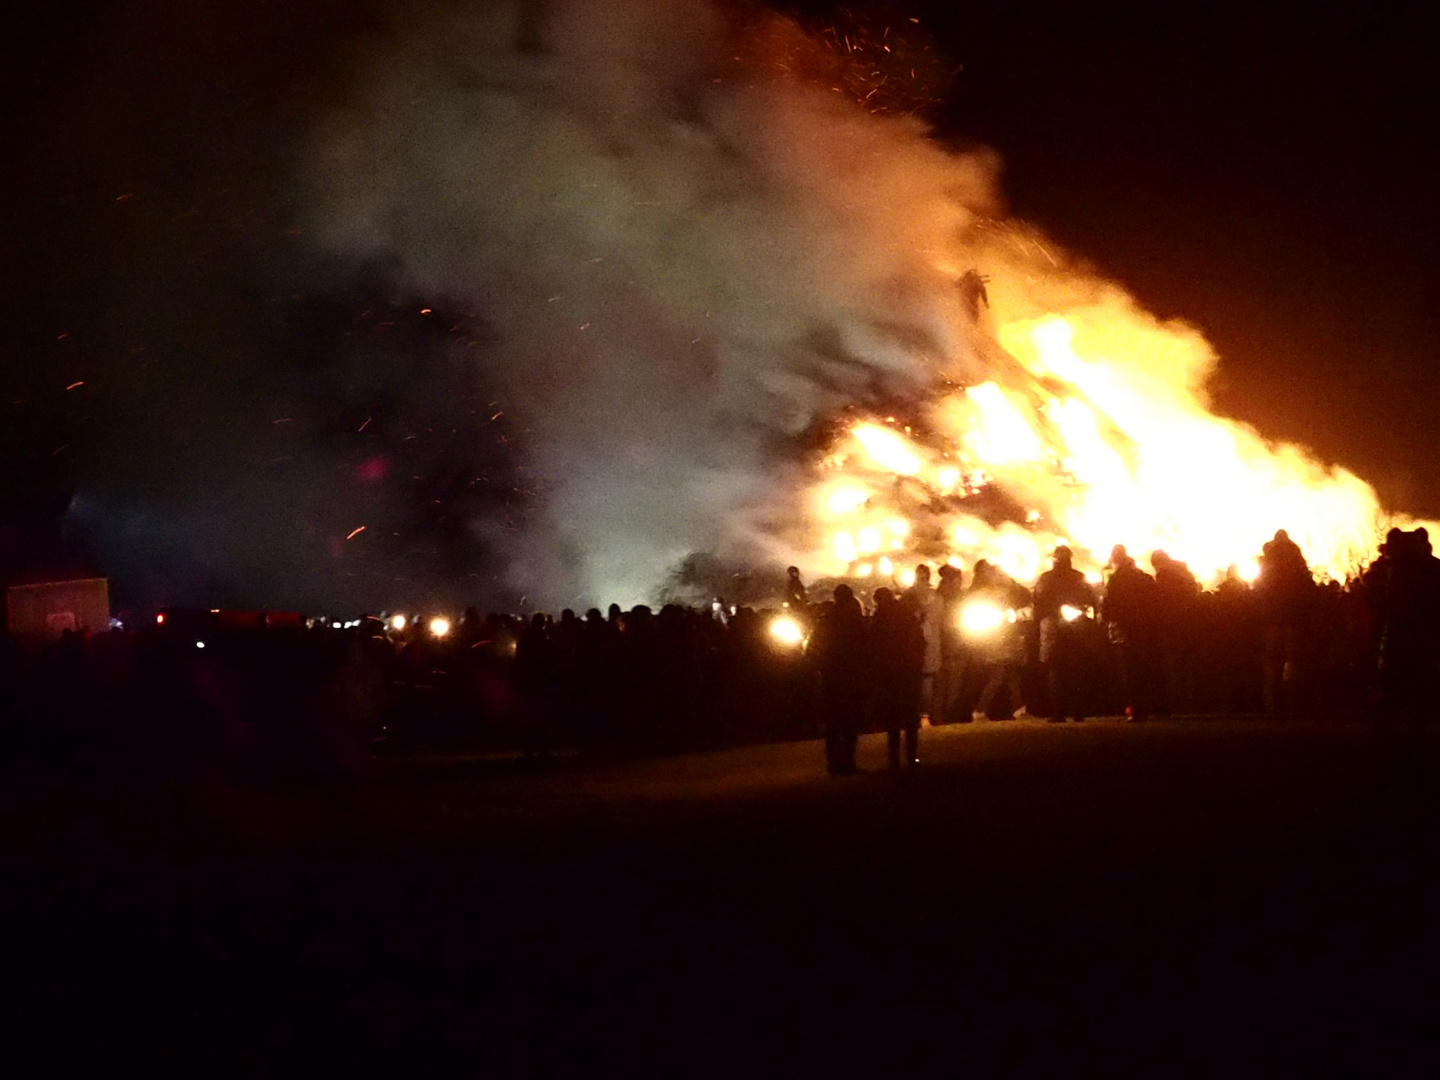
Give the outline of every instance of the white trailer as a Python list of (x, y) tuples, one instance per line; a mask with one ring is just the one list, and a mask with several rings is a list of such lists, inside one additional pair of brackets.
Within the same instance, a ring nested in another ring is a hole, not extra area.
[(10, 633), (20, 638), (57, 637), (64, 631), (103, 633), (110, 628), (110, 610), (108, 596), (108, 578), (89, 578), (75, 580), (12, 586), (6, 591), (7, 623)]

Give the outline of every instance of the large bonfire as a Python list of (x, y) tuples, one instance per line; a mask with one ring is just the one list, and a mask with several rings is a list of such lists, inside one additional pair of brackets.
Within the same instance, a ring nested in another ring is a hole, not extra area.
[(1187, 563), (1202, 581), (1256, 573), (1255, 555), (1278, 527), (1299, 541), (1316, 572), (1343, 581), (1372, 557), (1389, 519), (1369, 484), (1344, 469), (1322, 466), (1301, 448), (1269, 442), (1250, 427), (1209, 412), (1205, 385), (1216, 358), (1201, 334), (1184, 323), (1157, 321), (1117, 287), (1062, 268), (1060, 259), (1028, 232), (1000, 230), (976, 267), (949, 268), (973, 319), (984, 379), (954, 382), (916, 415), (863, 417), (846, 426), (822, 463), (809, 498), (814, 525), (812, 569), (827, 576), (911, 580), (916, 561), (945, 562), (967, 568), (982, 556), (1022, 581), (1034, 579), (1057, 543), (1074, 548), (1078, 563), (1096, 574), (1116, 543), (1141, 556), (1160, 550)]
[(544, 482), (543, 512), (493, 536), (513, 591), (565, 604), (652, 600), (670, 567), (688, 592), (733, 591), (727, 568), (799, 562), (811, 576), (904, 582), (917, 563), (993, 561), (1018, 579), (1032, 579), (1062, 541), (1093, 574), (1119, 543), (1141, 558), (1161, 549), (1211, 582), (1233, 566), (1243, 576), (1275, 529), (1289, 530), (1318, 572), (1343, 580), (1372, 556), (1389, 521), (1372, 489), (1357, 477), (1210, 412), (1205, 386), (1217, 359), (1196, 328), (1151, 317), (1127, 294), (1003, 212), (994, 153), (943, 146), (910, 109), (940, 92), (925, 82), (924, 52), (887, 26), (808, 33), (791, 19), (709, 0), (558, 0), (543, 9), (496, 0), (422, 19), (357, 82), (356, 100), (316, 135), (314, 236), (326, 252), (392, 274), (396, 291), (430, 307), (484, 312), (486, 334), (467, 341), (523, 435), (523, 472)]

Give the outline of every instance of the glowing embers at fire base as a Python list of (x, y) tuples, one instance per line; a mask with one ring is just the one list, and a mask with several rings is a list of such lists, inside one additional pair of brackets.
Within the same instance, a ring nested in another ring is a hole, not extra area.
[(887, 422), (858, 422), (832, 453), (810, 505), (827, 541), (816, 570), (841, 577), (892, 576), (921, 560), (966, 565), (984, 557), (1017, 579), (1032, 580), (1045, 568), (1052, 547), (1063, 542), (1075, 548), (1079, 565), (1098, 570), (1115, 543), (1144, 554), (1159, 549), (1187, 563), (1200, 579), (1216, 580), (1233, 564), (1246, 571), (1265, 540), (1283, 526), (1298, 540), (1316, 570), (1341, 580), (1372, 555), (1385, 519), (1372, 488), (1345, 470), (1325, 468), (1296, 447), (1271, 445), (1247, 426), (1210, 414), (1202, 390), (1213, 357), (1199, 335), (1184, 326), (1164, 324), (1112, 299), (1041, 318), (1013, 320), (1000, 326), (993, 379), (948, 393), (932, 404), (914, 429)]

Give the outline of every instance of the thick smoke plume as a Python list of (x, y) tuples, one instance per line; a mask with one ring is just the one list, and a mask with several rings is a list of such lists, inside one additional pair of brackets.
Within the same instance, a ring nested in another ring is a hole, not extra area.
[(942, 379), (966, 379), (983, 363), (970, 311), (956, 284), (995, 207), (992, 156), (944, 152), (915, 120), (873, 115), (834, 78), (837, 60), (793, 23), (772, 14), (691, 0), (575, 1), (551, 4), (485, 4), (424, 17), (398, 40), (376, 47), (355, 81), (349, 105), (318, 132), (311, 161), (316, 211), (307, 233), (348, 264), (387, 273), (396, 291), (415, 304), (475, 312), (494, 332), (477, 356), (524, 427), (528, 463), (547, 491), (544, 521), (508, 543), (510, 585), (544, 601), (647, 601), (677, 561), (698, 550), (730, 558), (775, 558), (799, 509), (776, 502), (798, 460), (794, 444), (814, 423), (847, 407), (915, 398)]
[[(526, 464), (545, 492), (544, 512), (507, 539), (509, 586), (541, 602), (649, 601), (675, 565), (697, 551), (753, 566), (804, 553), (812, 571), (866, 574), (874, 528), (892, 528), (885, 551), (930, 559), (1006, 553), (1020, 577), (1037, 573), (1048, 544), (1065, 538), (1097, 565), (1114, 542), (1170, 550), (1210, 577), (1257, 550), (1274, 528), (1288, 526), (1326, 572), (1342, 577), (1368, 558), (1385, 523), (1373, 491), (1360, 479), (1209, 413), (1206, 388), (1216, 357), (1195, 329), (1150, 317), (1121, 289), (1070, 263), (1029, 228), (998, 216), (993, 155), (943, 150), (916, 120), (878, 114), (842, 50), (774, 14), (689, 0), (631, 3), (572, 2), (474, 7), (424, 19), (362, 66), (350, 106), (325, 125), (313, 152), (317, 235), (327, 253), (387, 277), (412, 303), (474, 311), (494, 330), (478, 357), (525, 427)], [(903, 415), (939, 442), (907, 464), (872, 469), (816, 502), (814, 431), (848, 411)], [(956, 488), (1003, 491), (1009, 509), (962, 505)], [(945, 466), (954, 447), (970, 478)]]

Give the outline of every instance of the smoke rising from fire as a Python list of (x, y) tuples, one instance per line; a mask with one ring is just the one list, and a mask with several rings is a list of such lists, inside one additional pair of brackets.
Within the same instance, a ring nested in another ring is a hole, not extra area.
[[(574, 0), (542, 5), (488, 4), (425, 17), (362, 64), (349, 101), (317, 130), (309, 163), (315, 210), (308, 235), (350, 265), (384, 269), (396, 291), (420, 304), (476, 312), (495, 332), (476, 356), (522, 422), (528, 463), (546, 492), (544, 522), (508, 542), (510, 585), (546, 602), (648, 601), (669, 568), (695, 550), (737, 559), (797, 558), (826, 546), (807, 494), (814, 472), (795, 444), (812, 425), (856, 407), (882, 416), (908, 401), (952, 447), (966, 477), (985, 473), (1043, 511), (1036, 541), (1096, 530), (1095, 511), (1108, 505), (1118, 516), (1115, 538), (1195, 557), (1175, 531), (1196, 514), (1137, 524), (1133, 504), (1101, 501), (1077, 515), (1074, 492), (1089, 482), (1063, 428), (1077, 410), (1055, 406), (1075, 394), (1124, 468), (1145, 471), (1141, 429), (1204, 413), (1204, 384), (1215, 359), (1195, 332), (1151, 320), (1118, 289), (1074, 269), (1028, 229), (1000, 221), (994, 156), (943, 150), (914, 119), (874, 115), (833, 79), (836, 59), (784, 17), (690, 0), (623, 3)], [(1328, 491), (1322, 531), (1349, 519), (1337, 560), (1370, 544), (1380, 513), (1368, 486), (1207, 416), (1190, 448), (1186, 482), (1200, 482), (1216, 423), (1247, 464), (1276, 474), (1246, 493), (1285, 511), (1285, 492)], [(1031, 461), (960, 453), (964, 432), (987, 418), (963, 412), (957, 385), (1002, 385), (1040, 440)], [(1108, 373), (1081, 389), (1078, 374), (1027, 357), (1023, 329), (1057, 312), (1074, 313), (1079, 337), (1115, 346)], [(883, 515), (897, 502), (928, 521), (907, 553), (938, 556), (961, 516), (941, 481), (903, 497), (882, 468), (862, 493), (864, 505)], [(989, 277), (989, 310), (959, 286), (972, 269)], [(976, 549), (1015, 543), (1015, 528), (973, 534)], [(1264, 518), (1247, 525), (1246, 545), (1282, 523)], [(1201, 515), (1226, 512), (1220, 489), (1203, 499)], [(827, 571), (854, 569), (855, 551)], [(925, 468), (952, 468), (937, 452)], [(1111, 433), (1117, 410), (1132, 423)]]
[(944, 154), (913, 121), (878, 121), (834, 90), (793, 73), (818, 64), (820, 48), (785, 20), (686, 2), (546, 5), (542, 19), (512, 5), (494, 5), (425, 22), (361, 76), (351, 110), (334, 117), (316, 141), (317, 218), (324, 245), (360, 262), (390, 266), (396, 286), (423, 302), (477, 309), (497, 332), (483, 360), (525, 420), (533, 468), (549, 483), (549, 528), (512, 546), (514, 584), (534, 593), (640, 600), (675, 561), (696, 549), (753, 554), (790, 461), (782, 446), (818, 418), (846, 406), (917, 395), (933, 383), (941, 366), (964, 369), (976, 357), (952, 275), (936, 266), (993, 203), (989, 158)]

